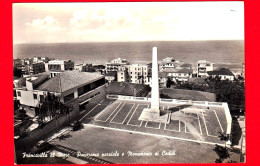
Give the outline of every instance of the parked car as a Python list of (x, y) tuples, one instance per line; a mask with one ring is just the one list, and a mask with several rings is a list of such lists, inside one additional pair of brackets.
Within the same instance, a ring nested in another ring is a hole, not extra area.
[(34, 153), (39, 153), (49, 150), (52, 146), (49, 142), (41, 140), (42, 141), (40, 141), (32, 148), (31, 152)]
[(82, 127), (82, 123), (79, 121), (75, 121), (69, 125), (72, 127), (73, 131), (77, 131), (78, 130)]

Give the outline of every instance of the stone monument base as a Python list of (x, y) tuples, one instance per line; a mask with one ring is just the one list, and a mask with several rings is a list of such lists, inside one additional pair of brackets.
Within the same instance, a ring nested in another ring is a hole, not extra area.
[(169, 124), (170, 122), (170, 114), (167, 112), (162, 115), (160, 115), (160, 110), (157, 110), (149, 108), (145, 108), (142, 112), (138, 120), (149, 121), (161, 123), (164, 123)]

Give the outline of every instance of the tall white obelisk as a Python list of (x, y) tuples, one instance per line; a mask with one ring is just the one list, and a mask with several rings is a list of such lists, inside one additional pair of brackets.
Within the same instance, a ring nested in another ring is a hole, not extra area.
[(158, 115), (160, 115), (159, 104), (159, 86), (158, 79), (159, 81), (158, 74), (158, 69), (157, 52), (157, 47), (153, 47), (152, 58), (152, 85), (151, 102), (151, 111), (154, 112), (158, 112)]
[(144, 108), (138, 120), (149, 121), (157, 122), (162, 123), (167, 123), (167, 125), (170, 121), (169, 114), (167, 113), (163, 113), (165, 114), (161, 115), (160, 107), (159, 88), (158, 70), (157, 51), (157, 47), (153, 47), (152, 60), (152, 83), (151, 104), (151, 108)]

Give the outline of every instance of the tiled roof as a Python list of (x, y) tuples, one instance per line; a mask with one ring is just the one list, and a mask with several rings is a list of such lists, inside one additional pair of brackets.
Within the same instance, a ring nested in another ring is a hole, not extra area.
[(175, 68), (167, 68), (161, 71), (164, 72), (171, 73), (175, 73), (179, 70)]
[(39, 76), (37, 76), (39, 77), (34, 80), (28, 80), (28, 81), (32, 82), (33, 86), (35, 87), (39, 85), (49, 78), (49, 75), (47, 74), (43, 74)]
[(188, 74), (193, 72), (193, 70), (192, 69), (188, 69), (184, 68), (179, 70), (175, 73), (184, 73)]
[(169, 68), (165, 68), (167, 69), (162, 70), (162, 72), (167, 73), (187, 73), (188, 74), (193, 72), (193, 70), (191, 69), (182, 68), (184, 69)]
[(183, 64), (181, 65), (180, 66), (180, 67), (184, 67), (191, 68), (193, 66), (190, 64)]
[(106, 88), (106, 92), (109, 94), (123, 95), (130, 96), (135, 96), (143, 90), (147, 88), (150, 88), (149, 85), (139, 84), (130, 83), (126, 82), (118, 82), (112, 81), (114, 82), (111, 82), (109, 86)]
[(220, 68), (220, 69), (212, 71), (208, 71), (208, 73), (207, 71), (208, 75), (223, 75), (234, 76), (234, 75), (229, 69), (225, 68)]
[(56, 92), (58, 93), (63, 92), (68, 90), (79, 86), (85, 84), (89, 83), (97, 79), (104, 77), (104, 76), (98, 73), (94, 73), (75, 71), (67, 71), (59, 74), (59, 75), (52, 78), (47, 81), (38, 87), (37, 89), (40, 90), (52, 92)]
[(167, 77), (167, 73), (165, 72), (159, 72), (159, 78), (166, 78)]

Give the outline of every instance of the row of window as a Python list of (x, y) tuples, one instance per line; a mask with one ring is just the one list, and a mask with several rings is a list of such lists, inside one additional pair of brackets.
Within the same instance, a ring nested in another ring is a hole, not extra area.
[(82, 87), (78, 88), (78, 95), (80, 96), (96, 88), (105, 84), (105, 78), (103, 78), (101, 79), (96, 81), (92, 83), (86, 85)]
[[(40, 99), (40, 102), (43, 102), (44, 100), (44, 95), (39, 95)], [(36, 101), (38, 99), (38, 95), (37, 94), (33, 94), (33, 97)], [(20, 91), (17, 91), (17, 96), (22, 97), (22, 96)]]

